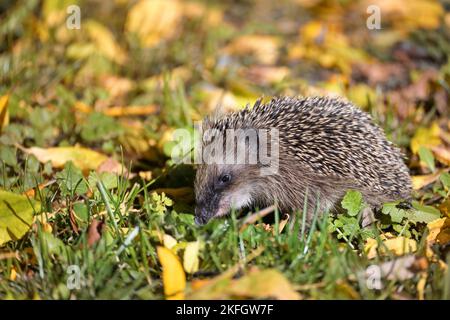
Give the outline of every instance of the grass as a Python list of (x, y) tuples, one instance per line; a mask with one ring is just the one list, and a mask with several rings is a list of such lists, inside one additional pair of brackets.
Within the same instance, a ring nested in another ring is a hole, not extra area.
[[(141, 184), (144, 192), (138, 192), (141, 187), (130, 187), (126, 181), (120, 181), (117, 189), (108, 190), (100, 181), (92, 198), (88, 199), (74, 193), (66, 198), (66, 204), (83, 202), (88, 207), (90, 213), (105, 220), (104, 236), (92, 248), (87, 245), (88, 234), (87, 225), (77, 234), (71, 230), (67, 208), (61, 208), (59, 214), (51, 210), (51, 202), (58, 191), (56, 185), (40, 195), (48, 207), (40, 213), (50, 220), (55, 217), (53, 233), (44, 230), (41, 224), (37, 222), (35, 231), (21, 241), (10, 243), (2, 251), (16, 252), (18, 259), (1, 259), (0, 264), (1, 275), (0, 292), (3, 298), (28, 299), (159, 299), (164, 298), (160, 267), (155, 249), (161, 243), (155, 231), (172, 235), (179, 243), (200, 240), (204, 248), (200, 253), (200, 271), (196, 274), (188, 276), (188, 280), (219, 274), (238, 264), (242, 267), (241, 273), (253, 266), (260, 268), (276, 268), (284, 274), (305, 297), (316, 299), (338, 299), (343, 298), (378, 299), (393, 297), (399, 289), (397, 281), (386, 282), (383, 290), (369, 290), (361, 274), (371, 265), (379, 263), (379, 258), (370, 261), (362, 252), (362, 242), (356, 241), (346, 243), (338, 240), (329, 230), (329, 220), (327, 216), (315, 219), (309, 230), (305, 228), (300, 215), (291, 227), (287, 227), (280, 233), (267, 232), (261, 225), (249, 225), (240, 233), (242, 219), (237, 219), (235, 215), (228, 219), (216, 220), (203, 227), (195, 226), (192, 214), (178, 212), (161, 204), (161, 197), (150, 197), (145, 184)], [(438, 281), (449, 277), (431, 265), (427, 299), (449, 298), (446, 281)], [(82, 276), (80, 289), (68, 290), (71, 275), (68, 271), (71, 265), (78, 266)], [(414, 278), (402, 282), (402, 295), (416, 296), (418, 273)], [(246, 258), (257, 248), (265, 249), (248, 264)], [(126, 239), (134, 228), (138, 228), (138, 235), (131, 242)], [(280, 218), (277, 211), (275, 218), (274, 230), (278, 230)], [(19, 276), (14, 281), (9, 279), (13, 268)], [(422, 251), (425, 243), (421, 242), (418, 252)]]

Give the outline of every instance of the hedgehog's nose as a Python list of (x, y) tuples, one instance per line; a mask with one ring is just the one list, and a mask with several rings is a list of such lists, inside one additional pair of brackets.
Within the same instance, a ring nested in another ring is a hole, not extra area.
[(196, 225), (203, 225), (207, 223), (208, 219), (207, 220), (207, 215), (205, 209), (201, 209), (197, 207), (195, 210), (195, 217), (194, 222), (195, 220)]

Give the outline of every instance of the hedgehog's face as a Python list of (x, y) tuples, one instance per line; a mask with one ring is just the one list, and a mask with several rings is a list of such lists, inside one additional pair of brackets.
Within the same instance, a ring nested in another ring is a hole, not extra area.
[(250, 165), (234, 165), (202, 164), (197, 170), (195, 185), (196, 202), (195, 217), (195, 222), (200, 225), (205, 224), (211, 219), (229, 214), (233, 209), (238, 210), (252, 204), (253, 195), (255, 191), (252, 182), (258, 173), (257, 169)]

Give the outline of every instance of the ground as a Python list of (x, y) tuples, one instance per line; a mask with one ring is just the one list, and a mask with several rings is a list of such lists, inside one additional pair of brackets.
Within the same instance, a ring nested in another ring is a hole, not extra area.
[[(280, 1), (200, 1), (148, 0), (134, 1), (42, 0), (4, 1), (0, 5), (0, 200), (0, 299), (197, 299), (264, 298), (295, 299), (450, 299), (449, 249), (450, 237), (450, 107), (450, 11), (447, 3), (429, 0), (357, 1), (312, 0)], [(227, 111), (237, 110), (263, 96), (267, 99), (276, 95), (331, 95), (344, 97), (372, 115), (390, 139), (402, 149), (415, 186), (411, 203), (386, 203), (377, 214), (379, 221), (364, 229), (358, 223), (366, 206), (357, 191), (349, 191), (342, 202), (343, 214), (318, 217), (308, 229), (302, 222), (302, 213), (274, 212), (272, 222), (265, 222), (250, 213), (234, 214), (201, 227), (194, 225), (193, 165), (177, 165), (170, 156), (177, 146), (171, 137), (175, 129), (193, 130), (193, 125), (220, 105)]]

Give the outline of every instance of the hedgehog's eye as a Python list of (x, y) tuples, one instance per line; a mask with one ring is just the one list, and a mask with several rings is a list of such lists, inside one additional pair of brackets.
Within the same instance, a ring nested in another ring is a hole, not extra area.
[(231, 176), (229, 174), (225, 174), (221, 176), (220, 176), (219, 180), (222, 184), (226, 184), (227, 183), (231, 180)]

